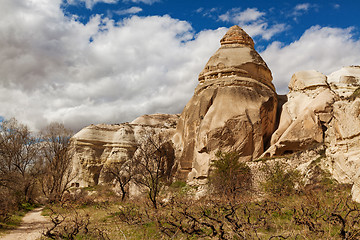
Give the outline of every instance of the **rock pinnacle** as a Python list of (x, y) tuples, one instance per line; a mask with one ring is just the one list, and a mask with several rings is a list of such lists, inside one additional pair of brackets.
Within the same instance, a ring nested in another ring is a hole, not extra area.
[(252, 47), (253, 49), (254, 47), (254, 43), (251, 37), (241, 28), (239, 26), (235, 25), (236, 26), (232, 26), (220, 41), (221, 45), (234, 44), (240, 44)]

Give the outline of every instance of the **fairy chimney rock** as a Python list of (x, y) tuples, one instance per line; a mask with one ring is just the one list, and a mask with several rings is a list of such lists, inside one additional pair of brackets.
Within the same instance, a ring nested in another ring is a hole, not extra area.
[(216, 151), (237, 151), (244, 161), (249, 161), (261, 155), (270, 140), (271, 135), (275, 127), (277, 103), (277, 96), (272, 81), (272, 74), (265, 62), (254, 48), (254, 42), (246, 32), (238, 26), (232, 26), (221, 40), (221, 46), (208, 61), (203, 70), (199, 75), (199, 83), (192, 98), (184, 108), (177, 126), (177, 132), (173, 139), (178, 149), (178, 156), (180, 168), (178, 172), (180, 177), (189, 181), (207, 179), (211, 162), (215, 157)]
[(256, 80), (266, 85), (275, 91), (275, 89), (272, 83), (272, 75), (267, 65), (254, 48), (254, 43), (252, 39), (244, 30), (237, 26), (232, 26), (221, 40), (221, 46), (213, 56), (209, 60), (203, 70), (199, 75), (199, 82), (202, 83), (206, 81), (217, 80), (223, 78), (244, 77)]

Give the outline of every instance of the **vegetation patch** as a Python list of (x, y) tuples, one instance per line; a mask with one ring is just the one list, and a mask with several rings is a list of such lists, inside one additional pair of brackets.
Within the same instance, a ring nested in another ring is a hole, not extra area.
[(69, 239), (69, 232), (65, 233), (65, 229), (72, 232), (75, 225), (79, 227), (78, 231), (74, 239), (209, 239), (354, 239), (358, 239), (360, 235), (360, 226), (358, 217), (360, 213), (360, 205), (351, 201), (350, 196), (351, 185), (339, 185), (335, 183), (337, 188), (329, 188), (325, 185), (318, 185), (322, 187), (307, 191), (305, 187), (290, 195), (283, 194), (275, 196), (271, 194), (261, 200), (249, 199), (245, 201), (239, 197), (234, 201), (229, 201), (218, 195), (213, 195), (196, 200), (186, 197), (174, 198), (170, 204), (159, 204), (157, 209), (138, 200), (128, 202), (120, 201), (107, 204), (100, 208), (95, 205), (80, 209), (71, 205), (58, 205), (52, 207), (52, 219), (59, 218), (59, 223), (55, 228)]
[(296, 170), (288, 169), (286, 170), (284, 165), (277, 161), (274, 166), (265, 165), (262, 169), (265, 175), (266, 180), (262, 184), (264, 191), (276, 197), (287, 196), (294, 194), (295, 188), (302, 185), (300, 172)]

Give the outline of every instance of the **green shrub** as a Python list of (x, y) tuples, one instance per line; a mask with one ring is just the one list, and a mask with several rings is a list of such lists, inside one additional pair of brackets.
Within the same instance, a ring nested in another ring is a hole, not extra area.
[(216, 192), (227, 197), (235, 199), (239, 194), (243, 194), (251, 189), (252, 183), (252, 178), (251, 169), (244, 163), (239, 161), (239, 156), (236, 152), (224, 153), (219, 151), (215, 156), (219, 159), (212, 164), (213, 169), (210, 175), (210, 183), (214, 190)]
[(25, 211), (26, 212), (32, 211), (34, 208), (38, 206), (39, 205), (28, 203), (22, 203), (21, 205), (21, 209)]
[(295, 170), (285, 170), (285, 168), (280, 162), (276, 162), (274, 166), (270, 167), (269, 165), (265, 165), (262, 169), (266, 176), (265, 180), (262, 184), (264, 191), (276, 197), (281, 196), (289, 196), (295, 192), (295, 186), (301, 184), (301, 177), (299, 171)]

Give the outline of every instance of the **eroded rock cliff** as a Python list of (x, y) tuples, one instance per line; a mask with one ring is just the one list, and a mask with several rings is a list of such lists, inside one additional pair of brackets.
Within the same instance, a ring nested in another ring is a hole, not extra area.
[(139, 142), (149, 132), (157, 134), (161, 132), (170, 140), (174, 134), (179, 115), (161, 114), (154, 114), (141, 116), (130, 123), (126, 123), (111, 125), (105, 124), (91, 125), (83, 129), (72, 137), (71, 141), (72, 147), (76, 152), (73, 158), (74, 168), (79, 170), (78, 177), (75, 181), (81, 186), (95, 185), (100, 183), (107, 182), (106, 175), (103, 170), (108, 166), (116, 164), (122, 164), (131, 159), (137, 148)]
[(279, 156), (284, 154), (306, 149), (310, 147), (323, 142), (324, 128), (327, 123), (332, 119), (332, 105), (338, 97), (329, 87), (326, 80), (326, 76), (315, 70), (296, 72), (290, 80), (289, 87), (290, 91), (287, 95), (287, 102), (283, 105), (279, 125), (276, 131), (272, 134), (271, 141), (271, 147), (262, 155), (266, 157), (277, 155)]
[(341, 98), (333, 104), (333, 117), (329, 123), (328, 128), (325, 133), (326, 156), (328, 160), (328, 168), (337, 181), (353, 184), (352, 193), (353, 199), (360, 203), (360, 97), (360, 66), (353, 66), (344, 68), (330, 75), (328, 79), (330, 86), (338, 95)]
[[(329, 75), (328, 77), (314, 70), (295, 73), (290, 81), (289, 86), (288, 100), (283, 106), (279, 126), (272, 136), (270, 148), (263, 155), (263, 157), (269, 157), (280, 156), (289, 153), (311, 149), (322, 144), (326, 150), (323, 162), (323, 167), (328, 169), (334, 178), (340, 182), (345, 183), (353, 184), (353, 199), (360, 202), (360, 93), (360, 66), (352, 66), (350, 67), (345, 67)], [(310, 162), (315, 159), (307, 159)]]

